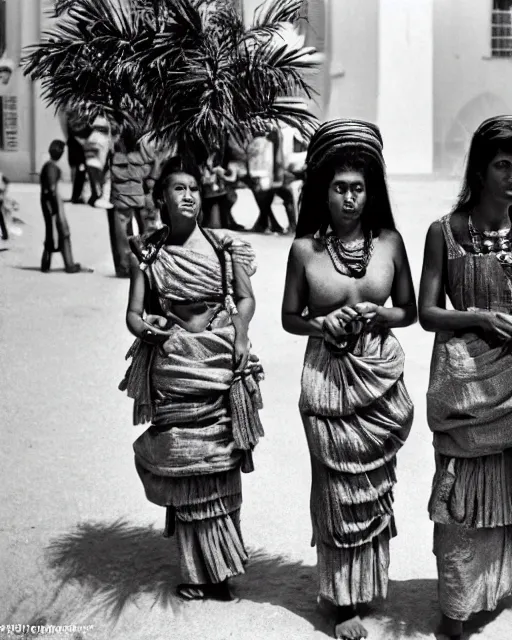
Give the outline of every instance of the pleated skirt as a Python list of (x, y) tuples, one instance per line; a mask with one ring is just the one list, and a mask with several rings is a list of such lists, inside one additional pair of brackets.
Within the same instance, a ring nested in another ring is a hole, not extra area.
[(397, 534), (392, 520), (388, 528), (367, 543), (358, 547), (338, 548), (321, 543), (317, 543), (317, 555), (318, 587), (320, 597), (337, 606), (352, 606), (358, 603), (367, 603), (377, 599), (386, 597), (388, 589), (388, 572), (390, 559), (389, 548), (390, 538)]
[(429, 507), (431, 517), (434, 522), (434, 551), (438, 567), (440, 607), (444, 614), (456, 620), (465, 621), (474, 613), (494, 610), (502, 599), (512, 594), (512, 449), (501, 454), (465, 459), (437, 455), (436, 460), (436, 470)]
[(191, 584), (219, 583), (226, 579), (243, 573), (248, 559), (240, 528), (240, 510), (242, 502), (241, 479), (240, 468), (214, 474), (178, 477), (158, 476), (147, 470), (136, 462), (136, 467), (149, 500), (159, 505), (172, 507), (175, 514), (175, 532), (180, 555), (181, 577), (183, 582)]

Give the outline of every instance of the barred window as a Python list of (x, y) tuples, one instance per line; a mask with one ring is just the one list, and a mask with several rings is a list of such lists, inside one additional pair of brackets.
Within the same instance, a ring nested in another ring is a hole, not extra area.
[(0, 96), (0, 151), (18, 151), (18, 101), (16, 96)]
[(492, 23), (491, 46), (491, 51), (492, 57), (512, 57), (512, 0), (493, 0)]

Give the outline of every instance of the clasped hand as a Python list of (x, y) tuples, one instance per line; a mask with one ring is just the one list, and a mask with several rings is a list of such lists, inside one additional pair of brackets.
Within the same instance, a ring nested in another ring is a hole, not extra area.
[(172, 332), (167, 327), (169, 323), (169, 320), (163, 316), (152, 314), (148, 314), (143, 321), (144, 327), (141, 337), (142, 340), (151, 344), (159, 344), (165, 342)]
[(335, 343), (349, 335), (359, 334), (364, 328), (375, 321), (378, 313), (378, 305), (371, 302), (362, 302), (351, 306), (344, 306), (332, 312), (325, 317), (323, 325), (324, 337), (329, 341)]
[(486, 333), (493, 334), (502, 340), (507, 341), (512, 340), (512, 315), (505, 313), (497, 312), (473, 307), (469, 307), (467, 311), (476, 313), (479, 318), (479, 323), (481, 327)]

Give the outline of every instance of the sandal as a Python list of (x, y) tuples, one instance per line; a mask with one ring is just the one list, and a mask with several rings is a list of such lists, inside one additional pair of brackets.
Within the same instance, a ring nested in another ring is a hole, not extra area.
[(228, 580), (227, 579), (220, 583), (208, 584), (186, 584), (184, 583), (177, 586), (176, 593), (178, 596), (185, 600), (197, 600), (212, 599), (222, 601), (232, 601), (233, 597), (229, 588)]

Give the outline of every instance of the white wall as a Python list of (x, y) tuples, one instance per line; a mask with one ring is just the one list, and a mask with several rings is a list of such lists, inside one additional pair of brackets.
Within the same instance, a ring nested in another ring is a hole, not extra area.
[(433, 167), (433, 0), (380, 0), (379, 17), (379, 50), (378, 67), (379, 71), (377, 123), (381, 129), (384, 141), (384, 153), (389, 173), (402, 174), (430, 174)]
[(492, 0), (435, 0), (434, 24), (435, 52), (434, 56), (435, 82), (435, 111), (434, 130), (436, 154), (436, 167), (453, 174), (461, 174), (464, 160), (471, 136), (480, 122), (489, 117), (503, 113), (512, 113), (512, 58), (491, 58), (491, 20)]
[[(40, 38), (40, 27), (44, 25), (44, 11), (48, 8), (46, 0), (7, 0), (7, 19), (8, 57), (12, 59), (16, 66), (11, 81), (8, 85), (6, 95), (15, 95), (18, 100), (18, 150), (14, 152), (0, 151), (0, 171), (4, 171), (11, 180), (24, 182), (37, 181), (39, 172), (43, 163), (47, 158), (47, 149), (51, 141), (55, 138), (63, 139), (58, 121), (54, 116), (53, 111), (44, 106), (38, 85), (33, 86), (29, 78), (23, 76), (23, 71), (19, 65), (23, 47), (38, 42)], [(66, 171), (66, 162), (61, 164)]]
[(27, 179), (30, 171), (31, 127), (30, 96), (30, 82), (23, 75), (22, 70), (19, 66), (22, 42), (27, 33), (32, 37), (31, 20), (27, 23), (24, 19), (26, 12), (34, 9), (34, 0), (8, 0), (6, 7), (7, 11), (7, 48), (6, 55), (15, 65), (9, 84), (1, 89), (2, 96), (17, 96), (18, 142), (18, 151), (0, 151), (0, 171), (4, 172), (11, 180)]
[(326, 104), (326, 119), (349, 117), (375, 122), (377, 117), (378, 57), (378, 0), (329, 0), (328, 27), (328, 52), (327, 71), (329, 79), (329, 90), (325, 98)]
[[(36, 86), (35, 117), (36, 131), (35, 140), (34, 159), (37, 173), (48, 158), (48, 148), (53, 139), (66, 140), (53, 106), (48, 108), (40, 97), (40, 87), (38, 82)], [(67, 152), (66, 150), (60, 163), (63, 173), (64, 180), (69, 177), (69, 167), (67, 163)], [(51, 21), (47, 13), (41, 13), (41, 32), (50, 27)]]

